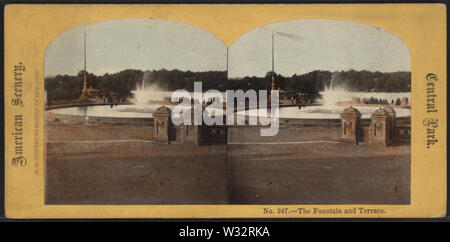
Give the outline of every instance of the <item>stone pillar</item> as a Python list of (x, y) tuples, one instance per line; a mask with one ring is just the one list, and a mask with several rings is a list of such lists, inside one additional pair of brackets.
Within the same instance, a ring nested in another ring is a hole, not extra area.
[(391, 141), (389, 137), (390, 129), (390, 124), (389, 120), (390, 118), (388, 114), (385, 109), (380, 108), (374, 111), (371, 117), (371, 121), (369, 135), (369, 142), (373, 144), (381, 144), (386, 146), (390, 145)]
[(357, 109), (350, 106), (351, 107), (345, 109), (340, 115), (341, 119), (341, 138), (343, 141), (352, 142), (358, 143), (359, 127), (360, 122), (361, 114)]
[[(190, 112), (191, 110), (190, 116), (191, 124), (183, 126), (183, 141), (185, 142), (189, 142), (193, 143), (197, 145), (202, 145), (204, 142), (204, 126), (203, 121), (201, 120), (198, 121), (202, 121), (202, 124), (198, 125), (195, 125), (195, 111), (200, 112), (202, 112), (202, 109), (198, 108), (193, 105), (192, 104)], [(203, 117), (200, 118), (203, 119)]]
[(396, 136), (396, 113), (394, 109), (395, 108), (390, 107), (386, 107), (386, 109), (385, 109), (389, 117), (389, 138), (390, 140), (394, 140)]
[(164, 105), (160, 107), (156, 109), (157, 110), (153, 113), (154, 125), (154, 133), (153, 137), (155, 142), (162, 143), (170, 144), (170, 131), (172, 127), (171, 116), (172, 111)]

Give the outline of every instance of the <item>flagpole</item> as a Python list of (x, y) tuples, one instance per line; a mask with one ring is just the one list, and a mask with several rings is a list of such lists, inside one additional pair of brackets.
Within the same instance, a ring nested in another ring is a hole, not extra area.
[(83, 93), (85, 93), (87, 88), (87, 73), (86, 68), (87, 70), (86, 65), (86, 30), (84, 33), (84, 65), (83, 82)]

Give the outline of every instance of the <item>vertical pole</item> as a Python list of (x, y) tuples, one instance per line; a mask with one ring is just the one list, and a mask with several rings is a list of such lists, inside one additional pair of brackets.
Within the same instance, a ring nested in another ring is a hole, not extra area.
[(86, 30), (84, 33), (84, 65), (83, 82), (83, 92), (84, 94), (87, 88), (87, 81), (86, 64)]
[(84, 71), (86, 74), (86, 30), (84, 33)]
[(272, 75), (274, 75), (274, 32), (272, 32)]
[(228, 80), (229, 72), (228, 74), (229, 70), (229, 47), (227, 46), (226, 61), (226, 80)]
[(271, 90), (275, 90), (275, 81), (274, 64), (274, 32), (272, 32), (272, 75)]

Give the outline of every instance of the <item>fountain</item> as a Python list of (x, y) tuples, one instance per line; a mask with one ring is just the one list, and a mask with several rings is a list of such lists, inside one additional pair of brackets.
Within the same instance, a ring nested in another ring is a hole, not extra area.
[[(161, 90), (156, 84), (151, 84), (150, 79), (151, 81), (151, 72), (146, 70), (143, 74), (141, 85), (137, 85), (136, 90), (132, 91), (133, 97), (132, 102), (136, 105), (143, 106), (154, 103), (160, 103), (164, 101), (169, 99), (172, 93), (173, 92)], [(150, 84), (146, 86), (146, 83)]]
[[(388, 104), (366, 105), (361, 105), (361, 103), (353, 103), (354, 99), (375, 98), (380, 98), (390, 100), (395, 100), (406, 97), (411, 100), (410, 93), (389, 93), (367, 92), (350, 92), (339, 86), (339, 80), (340, 76), (339, 72), (334, 72), (331, 77), (329, 87), (325, 87), (324, 91), (320, 92), (321, 99), (317, 105), (297, 107), (280, 107), (279, 114), (281, 119), (311, 119), (318, 120), (322, 119), (335, 120), (340, 119), (340, 113), (347, 107), (352, 105), (360, 111), (363, 119), (367, 119), (377, 108)], [(137, 85), (136, 90), (132, 91), (133, 97), (131, 104), (123, 105), (103, 105), (99, 104), (89, 105), (73, 105), (74, 107), (57, 108), (47, 111), (57, 114), (64, 115), (103, 118), (153, 118), (153, 114), (160, 105), (165, 105), (172, 110), (175, 105), (169, 102), (172, 92), (160, 90), (156, 84), (151, 84), (151, 71), (145, 71), (142, 78), (141, 85)], [(409, 117), (411, 113), (410, 109), (406, 108), (393, 107), (398, 117)], [(258, 110), (258, 112), (250, 112), (247, 110), (237, 112), (237, 115), (256, 115), (259, 113), (271, 113), (266, 109)], [(272, 73), (275, 73), (274, 56), (274, 39), (275, 35), (272, 31)], [(216, 113), (215, 108), (208, 107), (208, 114)], [(273, 75), (272, 82), (272, 90), (275, 90), (275, 80)], [(182, 108), (192, 108), (190, 103)], [(223, 110), (220, 110), (219, 116)], [(226, 100), (225, 96), (222, 100)], [(256, 111), (253, 107), (252, 111)]]
[[(125, 118), (153, 118), (153, 114), (157, 108), (164, 105), (172, 110), (176, 105), (169, 101), (172, 94), (172, 91), (164, 91), (155, 84), (151, 83), (151, 71), (147, 71), (143, 73), (143, 77), (141, 83), (137, 85), (136, 90), (132, 91), (133, 97), (131, 103), (119, 104), (94, 104), (72, 105), (69, 107), (53, 108), (47, 111), (59, 115), (78, 116), (100, 118), (112, 118), (116, 119)], [(211, 107), (207, 107), (210, 116), (216, 113), (216, 108)], [(191, 104), (181, 107), (184, 108), (191, 108)], [(220, 113), (225, 113), (222, 109)], [(192, 97), (194, 93), (190, 93)]]
[[(316, 120), (323, 119), (340, 119), (340, 113), (346, 108), (351, 105), (360, 111), (363, 119), (369, 119), (372, 113), (381, 106), (386, 106), (382, 104), (365, 105), (362, 103), (353, 103), (353, 99), (367, 99), (374, 98), (378, 99), (395, 100), (406, 97), (411, 100), (411, 92), (390, 92), (392, 93), (384, 92), (353, 92), (345, 90), (345, 88), (334, 85), (338, 77), (336, 72), (331, 77), (329, 86), (324, 88), (324, 91), (320, 92), (321, 99), (316, 101), (316, 105), (299, 107), (280, 107), (279, 114), (281, 119), (312, 119)], [(394, 107), (398, 117), (407, 117), (411, 116), (411, 110), (407, 108)], [(239, 111), (237, 115), (249, 115), (249, 111)]]
[(48, 111), (56, 114), (78, 116), (99, 117), (106, 118), (108, 117), (119, 118), (153, 118), (153, 112), (164, 103), (166, 106), (173, 107), (167, 101), (171, 94), (171, 91), (163, 91), (154, 84), (146, 85), (146, 83), (150, 83), (151, 71), (144, 71), (141, 83), (137, 85), (136, 90), (132, 91), (133, 97), (131, 103), (116, 105), (111, 105), (109, 104), (105, 105), (79, 106), (59, 108), (53, 109)]
[[(143, 119), (153, 118), (153, 112), (159, 107), (164, 105), (172, 109), (176, 106), (168, 101), (173, 92), (162, 90), (150, 82), (151, 76), (151, 72), (147, 71), (143, 74), (142, 82), (137, 86), (136, 90), (132, 91), (133, 95), (132, 103), (117, 105), (106, 105), (96, 104), (91, 106), (85, 105), (59, 108), (55, 108), (47, 111), (56, 114), (63, 115), (103, 118), (112, 118), (116, 119), (127, 118), (145, 118)], [(340, 113), (347, 107), (352, 105), (360, 111), (362, 115), (361, 119), (368, 119), (375, 110), (384, 105), (380, 104), (376, 105), (365, 105), (352, 103), (353, 98), (377, 98), (391, 100), (395, 100), (398, 98), (406, 97), (411, 101), (410, 92), (396, 93), (364, 92), (350, 92), (341, 87), (335, 87), (335, 79), (334, 74), (330, 81), (330, 85), (320, 92), (321, 98), (315, 106), (303, 106), (300, 110), (297, 106), (291, 107), (281, 107), (279, 112), (281, 119), (306, 119), (310, 120), (331, 119), (336, 120), (340, 119)], [(393, 107), (398, 117), (410, 117), (412, 111), (408, 108)], [(249, 115), (248, 109), (245, 111), (238, 111), (236, 115)], [(190, 108), (189, 104), (186, 108)]]

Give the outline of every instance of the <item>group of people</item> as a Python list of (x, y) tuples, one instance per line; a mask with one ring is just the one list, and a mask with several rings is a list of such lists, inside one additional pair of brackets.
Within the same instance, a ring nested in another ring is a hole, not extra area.
[(391, 99), (390, 103), (388, 100), (389, 99), (385, 99), (379, 98), (371, 97), (369, 98), (364, 98), (362, 99), (362, 103), (367, 104), (375, 104), (390, 105), (394, 105), (398, 106), (401, 105), (401, 99), (399, 98), (395, 99), (397, 100)]
[(109, 103), (111, 108), (114, 106), (116, 106), (120, 103), (123, 103), (125, 101), (123, 97), (115, 97), (111, 95), (105, 94), (106, 95), (102, 95), (102, 99), (104, 104)]
[(295, 104), (294, 103), (298, 105), (301, 104), (311, 104), (312, 102), (312, 100), (310, 96), (304, 93), (300, 94), (299, 94), (290, 97), (291, 101), (291, 104)]

